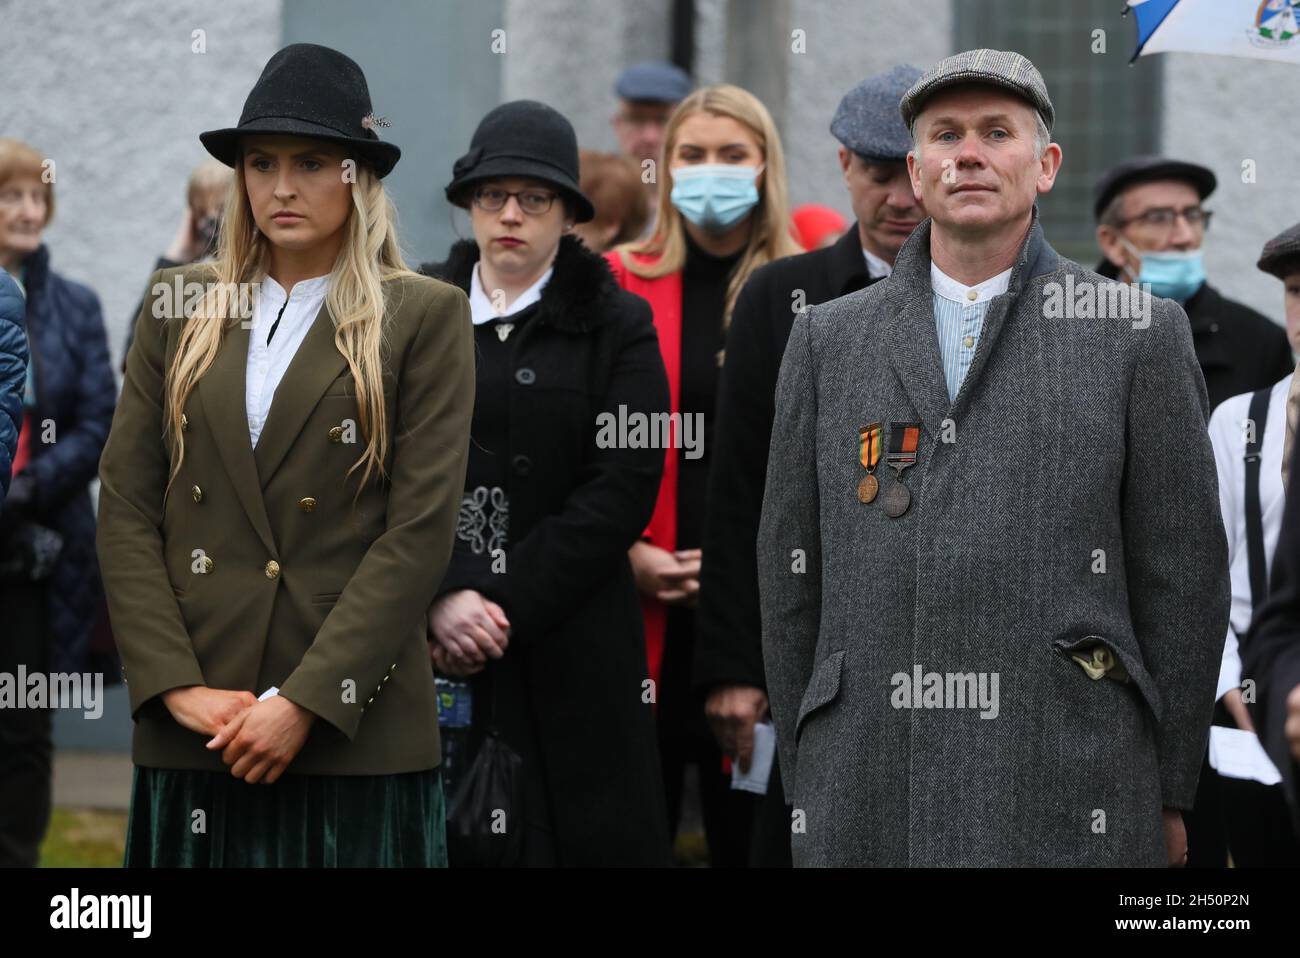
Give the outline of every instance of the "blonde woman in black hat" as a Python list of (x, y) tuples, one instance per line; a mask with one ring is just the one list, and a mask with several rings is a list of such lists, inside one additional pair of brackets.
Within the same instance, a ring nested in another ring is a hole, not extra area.
[[(402, 262), (382, 181), (401, 153), (378, 136), (364, 76), (356, 63), (334, 50), (304, 43), (277, 52), (250, 94), (238, 127), (202, 134), (207, 150), (236, 171), (213, 264), (155, 273), (129, 357), (123, 392), (102, 462), (98, 547), (133, 711), (135, 776), (127, 840), (126, 865), (433, 866), (445, 864), (444, 817), (434, 685), (425, 649), (423, 614), (448, 560), (464, 470), (473, 392), (472, 345), (466, 298), (456, 289), (410, 273)], [(251, 314), (241, 314), (239, 299), (255, 283)]]
[[(667, 383), (648, 304), (616, 287), (604, 260), (572, 236), (572, 225), (592, 219), (593, 207), (578, 185), (578, 154), (574, 129), (562, 115), (542, 103), (519, 101), (501, 105), (482, 119), (446, 190), (449, 201), (468, 210), (474, 238), (456, 243), (445, 262), (425, 269), (469, 294), (478, 355), (477, 390), (469, 465), (453, 557), (429, 616), (431, 653), (438, 672), (471, 680), (470, 757), (491, 727), (521, 760), (522, 802), (505, 810), (505, 829), (522, 839), (514, 852), (496, 857), (498, 863), (529, 865), (666, 865), (669, 853), (638, 600), (627, 552), (652, 513), (664, 454), (621, 427), (668, 407)], [(453, 821), (463, 820), (458, 786), (451, 791)], [(451, 863), (457, 865), (458, 844), (452, 840)]]

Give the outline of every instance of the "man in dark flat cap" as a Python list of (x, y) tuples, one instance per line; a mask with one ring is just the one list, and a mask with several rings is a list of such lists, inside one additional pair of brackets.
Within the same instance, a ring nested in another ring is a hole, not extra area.
[(1191, 325), (1193, 342), (1212, 409), (1229, 396), (1270, 386), (1291, 371), (1295, 363), (1284, 330), (1259, 312), (1225, 297), (1206, 281), (1201, 250), (1213, 214), (1202, 205), (1217, 187), (1214, 172), (1194, 163), (1154, 156), (1136, 156), (1117, 165), (1103, 175), (1094, 189), (1094, 213), (1098, 222), (1097, 237), (1104, 259), (1097, 272), (1127, 282), (1150, 283), (1152, 294), (1174, 299), (1183, 305)]
[[(706, 712), (723, 751), (747, 769), (753, 748), (755, 724), (767, 719), (768, 706), (763, 665), (755, 547), (763, 495), (778, 369), (791, 326), (800, 309), (853, 292), (888, 275), (901, 245), (925, 215), (912, 190), (905, 162), (911, 139), (898, 114), (898, 101), (922, 71), (902, 64), (864, 80), (843, 96), (829, 130), (839, 142), (838, 158), (857, 223), (833, 246), (771, 263), (756, 271), (739, 295), (729, 329), (718, 399), (718, 423), (711, 455), (709, 508), (704, 537), (694, 674), (696, 682), (707, 694)], [(782, 796), (778, 769), (774, 767), (755, 821), (752, 865), (790, 865), (790, 818)]]
[[(1292, 497), (1288, 494), (1270, 576), (1268, 597), (1262, 610), (1255, 617), (1248, 636), (1242, 644), (1242, 680), (1255, 682), (1256, 696), (1249, 709), (1260, 740), (1281, 775), (1286, 797), (1291, 809), (1293, 832), (1300, 835), (1300, 496)], [(1300, 316), (1300, 223), (1269, 241), (1258, 265), (1285, 280), (1289, 322), (1293, 312)], [(1300, 449), (1293, 441), (1294, 420), (1287, 429), (1290, 446), (1286, 454), (1291, 476), (1296, 473)], [(1295, 412), (1295, 376), (1287, 411), (1289, 420)]]
[[(1281, 778), (1294, 788), (1291, 761), (1270, 760), (1256, 737), (1256, 726), (1248, 711), (1251, 704), (1264, 711), (1275, 749), (1283, 745), (1283, 725), (1267, 706), (1285, 701), (1287, 691), (1300, 680), (1278, 684), (1271, 662), (1300, 636), (1278, 628), (1276, 606), (1266, 613), (1272, 621), (1248, 656), (1246, 637), (1252, 620), (1267, 604), (1270, 569), (1290, 570), (1277, 548), (1284, 515), (1285, 495), (1282, 478), (1286, 429), (1286, 402), (1295, 377), (1290, 373), (1272, 386), (1226, 399), (1212, 414), (1209, 430), (1218, 469), (1220, 500), (1227, 536), (1232, 587), (1232, 608), (1216, 693), (1222, 703), (1211, 731), (1209, 763), (1198, 792), (1198, 820), (1203, 795), (1225, 829), (1224, 843), (1237, 867), (1295, 867), (1300, 864), (1300, 840), (1293, 832)], [(1271, 240), (1264, 247), (1257, 267), (1283, 281), (1287, 336), (1294, 347), (1300, 347), (1300, 228), (1297, 224)], [(1188, 820), (1189, 844), (1195, 857), (1202, 821)], [(1284, 597), (1296, 584), (1284, 583), (1279, 591)], [(1252, 660), (1250, 668), (1243, 668), (1243, 658)]]
[(1182, 307), (1104, 278), (1060, 257), (1045, 239), (1034, 200), (1052, 189), (1063, 153), (1049, 138), (1055, 110), (1034, 64), (1017, 53), (973, 49), (936, 63), (902, 98), (899, 112), (913, 134), (908, 173), (930, 217), (913, 231), (884, 281), (807, 310), (794, 321), (781, 367), (757, 549), (765, 672), (791, 822), (795, 865), (980, 866), (1167, 865), (1186, 859), (1180, 810), (1191, 806), (1208, 730), (1230, 593), (1203, 384)]
[[(664, 61), (645, 61), (628, 66), (615, 81), (615, 92), (619, 103), (611, 121), (621, 152), (636, 163), (639, 171), (644, 173), (646, 161), (659, 162), (666, 125), (676, 105), (692, 91), (693, 83), (688, 74), (674, 64)], [(657, 176), (643, 176), (642, 180), (645, 185), (652, 214), (646, 229), (653, 228), (655, 198), (657, 194)]]

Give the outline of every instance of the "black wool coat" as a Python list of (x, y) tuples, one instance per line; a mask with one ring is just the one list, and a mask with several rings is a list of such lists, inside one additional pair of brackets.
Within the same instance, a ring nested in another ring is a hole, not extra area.
[[(539, 748), (559, 865), (668, 865), (670, 847), (653, 717), (641, 613), (627, 551), (639, 538), (654, 508), (664, 460), (662, 448), (597, 448), (600, 413), (666, 412), (669, 408), (668, 384), (648, 303), (616, 286), (604, 260), (570, 236), (564, 236), (535, 313), (512, 336), (508, 446), (500, 453), (508, 463), (509, 535), (504, 572), (493, 572), (491, 555), (473, 555), (459, 538), (439, 594), (472, 588), (502, 606), (513, 627), (506, 656), (522, 673), (526, 700), (496, 702), (495, 721), (508, 741), (508, 727), (530, 727)], [(479, 249), (471, 240), (455, 243), (445, 263), (425, 265), (420, 271), (468, 290)]]
[(740, 292), (730, 322), (718, 395), (704, 540), (693, 679), (696, 686), (706, 691), (721, 685), (737, 684), (766, 689), (763, 665), (756, 548), (774, 414), (776, 385), (783, 354), (799, 305), (819, 305), (867, 286), (868, 274), (856, 223), (831, 247), (775, 261), (757, 269)]

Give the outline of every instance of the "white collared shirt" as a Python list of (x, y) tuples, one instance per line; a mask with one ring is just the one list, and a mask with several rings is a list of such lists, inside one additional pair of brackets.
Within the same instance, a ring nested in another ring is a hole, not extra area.
[(472, 273), (469, 296), (472, 324), (478, 325), (516, 314), (541, 299), (543, 290), (553, 273), (553, 267), (548, 269), (541, 277), (509, 305), (508, 312), (498, 312), (482, 285), (478, 262), (475, 262)]
[[(274, 280), (268, 276), (263, 279), (257, 294), (249, 342), (246, 373), (246, 411), (251, 442), (256, 446), (268, 415), (276, 389), (323, 305), (329, 289), (330, 275), (296, 282), (289, 294)], [(279, 322), (269, 347), (266, 339), (278, 315)]]
[(863, 246), (862, 250), (866, 264), (869, 278), (871, 279), (886, 278), (890, 276), (893, 268), (890, 263), (872, 253)]
[(946, 387), (950, 400), (955, 399), (961, 384), (973, 361), (985, 316), (992, 298), (1007, 291), (1011, 273), (1010, 268), (974, 286), (967, 286), (947, 275), (931, 262), (932, 303)]
[[(1216, 464), (1221, 509), (1227, 540), (1231, 590), (1230, 620), (1222, 655), (1216, 700), (1229, 690), (1240, 687), (1242, 681), (1238, 637), (1247, 634), (1254, 611), (1246, 533), (1245, 486), (1245, 456), (1251, 392), (1225, 399), (1213, 412), (1208, 427)], [(1281, 480), (1281, 464), (1286, 424), (1286, 401), (1293, 376), (1289, 375), (1272, 387), (1261, 439), (1259, 487), (1266, 581), (1271, 577), (1271, 566), (1280, 533), (1286, 495)], [(1229, 777), (1247, 777), (1270, 785), (1280, 780), (1278, 773), (1261, 748), (1242, 749), (1245, 760)], [(1223, 772), (1217, 750), (1211, 745), (1211, 765)]]

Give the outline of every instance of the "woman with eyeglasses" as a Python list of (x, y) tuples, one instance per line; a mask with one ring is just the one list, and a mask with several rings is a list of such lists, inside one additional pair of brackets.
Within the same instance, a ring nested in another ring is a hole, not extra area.
[[(519, 758), (520, 802), (503, 811), (504, 829), (522, 840), (505, 865), (667, 865), (669, 849), (637, 592), (627, 554), (653, 511), (664, 454), (619, 425), (668, 409), (668, 389), (649, 306), (616, 286), (605, 261), (572, 235), (573, 224), (593, 219), (593, 206), (578, 186), (579, 162), (574, 129), (562, 115), (542, 103), (517, 100), (486, 114), (445, 191), (450, 203), (468, 210), (474, 238), (454, 244), (446, 261), (423, 270), (466, 290), (475, 331), (477, 386), (468, 468), (452, 560), (429, 613), (430, 651), (437, 673), (468, 682), (471, 718), (467, 754), (453, 773), (460, 779), (490, 730)], [(459, 786), (453, 786), (449, 816), (461, 820)]]

